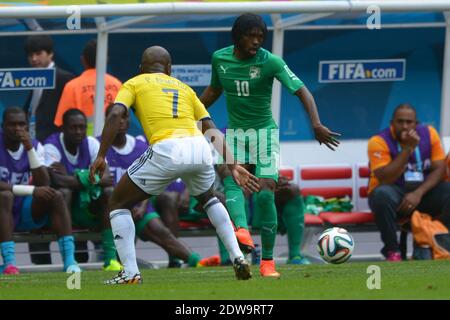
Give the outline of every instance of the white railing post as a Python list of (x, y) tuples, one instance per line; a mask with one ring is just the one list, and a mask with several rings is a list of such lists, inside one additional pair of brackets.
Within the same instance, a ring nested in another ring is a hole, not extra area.
[(108, 40), (108, 33), (103, 30), (102, 24), (98, 26), (99, 32), (97, 36), (96, 68), (96, 82), (95, 93), (94, 126), (94, 136), (100, 135), (102, 131), (104, 123), (105, 79), (106, 70), (107, 62)]

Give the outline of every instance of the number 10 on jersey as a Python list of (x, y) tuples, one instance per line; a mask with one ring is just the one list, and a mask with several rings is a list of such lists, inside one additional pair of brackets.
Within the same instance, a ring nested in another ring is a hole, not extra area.
[(237, 91), (238, 96), (248, 96), (250, 95), (249, 90), (249, 83), (248, 81), (244, 81), (236, 80), (234, 81), (236, 85)]

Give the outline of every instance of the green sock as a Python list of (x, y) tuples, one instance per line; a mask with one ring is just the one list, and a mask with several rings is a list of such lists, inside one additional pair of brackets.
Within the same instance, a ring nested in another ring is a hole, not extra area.
[(294, 197), (296, 198), (290, 200), (283, 208), (282, 217), (285, 225), (287, 229), (288, 245), (289, 251), (289, 259), (299, 256), (301, 256), (300, 247), (303, 238), (304, 224), (304, 206), (303, 199), (299, 196)]
[(192, 267), (196, 267), (198, 263), (201, 259), (201, 258), (200, 254), (196, 253), (197, 252), (192, 252), (189, 256), (187, 261), (188, 265), (188, 266)]
[(256, 204), (260, 213), (261, 231), (262, 255), (262, 259), (270, 260), (273, 259), (273, 250), (275, 242), (277, 231), (277, 213), (274, 201), (275, 200), (274, 193), (270, 191), (266, 190), (262, 190), (256, 194)]
[(117, 260), (116, 251), (112, 230), (112, 229), (108, 228), (110, 229), (103, 229), (101, 234), (102, 238), (102, 242), (104, 254), (104, 258), (103, 256), (105, 266), (108, 266), (111, 260)]
[(229, 256), (228, 252), (225, 246), (219, 237), (217, 237), (218, 243), (219, 251), (221, 262), (221, 264), (225, 263), (226, 261), (230, 259)]
[(241, 227), (248, 230), (247, 217), (246, 218), (245, 201), (243, 192), (241, 189), (236, 183), (231, 176), (227, 177), (223, 180), (226, 200), (226, 206), (232, 220), (237, 229)]

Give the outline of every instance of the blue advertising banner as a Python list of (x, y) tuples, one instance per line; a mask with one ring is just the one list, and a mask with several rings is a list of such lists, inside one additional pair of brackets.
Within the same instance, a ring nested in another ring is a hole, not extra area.
[(18, 68), (16, 69), (0, 69), (0, 90), (27, 90), (40, 88), (41, 89), (50, 89), (54, 88), (55, 84), (55, 68)]
[(192, 87), (204, 87), (209, 85), (211, 76), (211, 65), (207, 64), (203, 64), (199, 65), (172, 65), (171, 76), (172, 76), (187, 84)]
[(405, 71), (406, 63), (405, 59), (382, 59), (378, 60), (347, 60), (325, 61), (320, 61), (319, 66), (319, 83), (342, 82), (358, 82), (381, 81), (401, 81), (405, 80)]

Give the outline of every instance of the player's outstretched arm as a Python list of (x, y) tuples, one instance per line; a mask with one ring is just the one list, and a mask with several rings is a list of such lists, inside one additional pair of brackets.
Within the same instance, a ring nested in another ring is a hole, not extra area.
[(119, 104), (115, 104), (105, 120), (104, 127), (102, 133), (100, 146), (99, 151), (95, 160), (90, 169), (89, 180), (90, 178), (91, 183), (96, 183), (95, 175), (98, 174), (101, 180), (107, 167), (105, 158), (108, 150), (111, 146), (115, 138), (120, 127), (120, 122), (122, 118), (127, 116), (127, 110), (123, 105)]
[(202, 94), (199, 98), (202, 103), (204, 104), (205, 108), (209, 108), (220, 96), (222, 93), (222, 89), (220, 88), (216, 88), (209, 86), (207, 87), (206, 87)]
[(225, 163), (229, 168), (232, 174), (234, 179), (238, 185), (252, 192), (256, 192), (260, 190), (258, 178), (251, 174), (243, 167), (236, 163), (232, 154), (224, 138), (224, 135), (216, 127), (214, 123), (210, 118), (205, 118), (207, 119), (202, 119), (202, 131), (204, 135), (210, 139), (213, 144), (215, 148), (223, 158)]
[(316, 104), (314, 99), (312, 95), (306, 87), (304, 86), (296, 91), (295, 95), (298, 96), (310, 118), (311, 123), (313, 128), (316, 140), (321, 144), (323, 143), (329, 148), (334, 151), (338, 146), (340, 142), (334, 137), (342, 136), (339, 133), (330, 131), (329, 129), (321, 124)]

